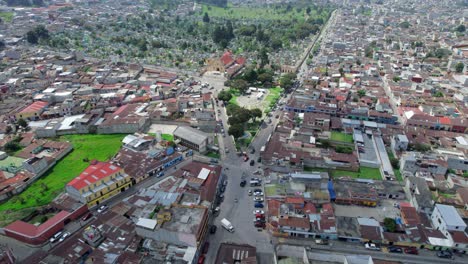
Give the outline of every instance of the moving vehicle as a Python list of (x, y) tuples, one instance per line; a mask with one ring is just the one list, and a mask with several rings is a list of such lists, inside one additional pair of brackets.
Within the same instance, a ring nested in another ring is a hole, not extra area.
[(101, 213), (107, 210), (108, 208), (108, 206), (106, 205), (102, 205), (98, 208), (97, 212), (100, 213)]
[(365, 243), (365, 248), (369, 250), (373, 250), (380, 251), (380, 248), (378, 247), (373, 243)]
[(252, 196), (252, 190), (249, 190), (248, 192), (248, 196)]
[(240, 183), (240, 187), (245, 187), (246, 185), (246, 180), (242, 180)]
[(437, 252), (437, 257), (441, 258), (454, 259), (453, 255), (450, 251), (446, 250), (441, 251)]
[(252, 160), (250, 162), (250, 166), (254, 166), (255, 162), (256, 161)]
[(203, 264), (205, 260), (205, 255), (201, 255), (198, 260), (198, 264)]
[(213, 225), (211, 225), (210, 228), (210, 232), (211, 234), (215, 234), (217, 229), (217, 226)]
[(403, 252), (402, 248), (394, 246), (390, 246), (389, 248), (388, 246), (388, 251), (391, 253), (403, 253)]
[(229, 221), (225, 218), (224, 217), (221, 221), (221, 225), (227, 230), (232, 233), (234, 232), (234, 228), (230, 222), (231, 221)]
[(49, 239), (50, 243), (53, 243), (57, 241), (62, 235), (63, 234), (62, 231), (60, 231), (58, 232)]

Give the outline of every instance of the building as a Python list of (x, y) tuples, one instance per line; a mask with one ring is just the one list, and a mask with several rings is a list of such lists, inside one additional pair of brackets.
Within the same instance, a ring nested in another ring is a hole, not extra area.
[(218, 250), (216, 257), (215, 264), (233, 263), (242, 263), (255, 264), (257, 263), (256, 252), (256, 248), (252, 246), (245, 244), (221, 243)]
[(105, 162), (93, 161), (89, 167), (84, 170), (81, 174), (66, 185), (66, 191), (74, 198), (90, 206), (98, 205), (104, 201), (119, 193), (124, 191), (133, 184), (130, 176), (126, 174), (122, 168), (109, 162)]
[(28, 120), (36, 120), (40, 118), (40, 116), (44, 111), (49, 104), (48, 102), (40, 101), (36, 101), (28, 106), (17, 113), (15, 115), (15, 120), (23, 119)]
[(437, 230), (441, 230), (444, 234), (448, 231), (464, 231), (467, 226), (466, 224), (460, 216), (457, 211), (453, 206), (441, 204), (436, 204), (433, 212), (431, 216), (432, 223)]
[(406, 135), (394, 135), (391, 139), (391, 146), (393, 151), (406, 151), (408, 147), (409, 141)]
[(184, 126), (180, 126), (173, 132), (174, 140), (180, 140), (180, 144), (187, 147), (202, 153), (206, 152), (210, 143), (211, 145), (213, 141), (213, 137), (208, 134), (192, 128)]
[(405, 190), (406, 194), (411, 204), (415, 207), (418, 212), (422, 212), (429, 213), (432, 211), (433, 205), (432, 195), (426, 182), (425, 178), (415, 177), (406, 177)]
[(61, 194), (51, 204), (54, 209), (59, 210), (58, 213), (51, 217), (45, 222), (39, 225), (32, 224), (19, 220), (18, 220), (3, 228), (6, 236), (13, 238), (25, 243), (33, 245), (40, 245), (46, 242), (55, 234), (60, 231), (70, 222), (77, 219), (88, 211), (88, 205), (78, 202), (67, 194)]

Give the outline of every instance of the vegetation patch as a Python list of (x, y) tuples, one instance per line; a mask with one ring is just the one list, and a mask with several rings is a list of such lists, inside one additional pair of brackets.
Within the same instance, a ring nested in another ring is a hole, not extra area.
[(304, 167), (304, 171), (311, 172), (328, 172), (330, 176), (334, 178), (347, 177), (365, 179), (382, 180), (381, 173), (380, 175), (380, 170), (377, 168), (360, 167), (359, 171), (357, 172), (342, 170), (338, 170), (322, 168)]
[[(49, 204), (57, 195), (63, 191), (66, 184), (81, 173), (85, 168), (89, 166), (89, 161), (96, 159), (102, 161), (109, 160), (121, 148), (121, 142), (125, 135), (121, 134), (115, 134), (113, 135), (72, 135), (60, 137), (59, 141), (69, 141), (73, 146), (73, 151), (61, 160), (43, 176), (38, 180), (32, 184), (23, 192), (0, 205), (0, 211), (8, 213), (8, 215), (15, 215), (10, 212), (24, 209), (28, 209)], [(16, 218), (9, 218), (13, 220)], [(8, 222), (6, 219), (4, 222)]]
[(171, 134), (162, 134), (161, 137), (163, 140), (170, 141), (174, 141), (174, 136)]
[(331, 134), (331, 140), (334, 141), (344, 142), (349, 143), (353, 143), (353, 137), (352, 135), (341, 132), (332, 131)]
[(8, 12), (0, 11), (0, 19), (5, 22), (9, 23), (13, 20), (14, 14), (13, 12)]

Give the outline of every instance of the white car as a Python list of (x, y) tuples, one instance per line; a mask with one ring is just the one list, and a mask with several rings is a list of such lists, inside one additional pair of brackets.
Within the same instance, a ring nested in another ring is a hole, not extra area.
[(108, 206), (107, 205), (103, 205), (99, 207), (97, 211), (99, 213), (101, 213), (107, 210), (108, 208)]
[(254, 197), (253, 201), (254, 199), (254, 202), (263, 202), (264, 201), (263, 197), (255, 196), (257, 197)]
[(70, 236), (71, 233), (69, 232), (64, 232), (62, 236), (60, 237), (59, 242), (61, 242), (65, 240), (68, 236)]
[(55, 235), (51, 237), (49, 241), (51, 242), (49, 243), (53, 243), (57, 241), (62, 235), (62, 231), (60, 231), (55, 234)]
[(264, 214), (264, 211), (262, 210), (254, 210), (253, 212), (254, 216), (256, 214)]
[(380, 248), (378, 247), (373, 243), (366, 243), (365, 246), (365, 248), (369, 250), (373, 250), (380, 251)]
[(263, 196), (263, 192), (254, 192), (254, 195), (257, 196)]

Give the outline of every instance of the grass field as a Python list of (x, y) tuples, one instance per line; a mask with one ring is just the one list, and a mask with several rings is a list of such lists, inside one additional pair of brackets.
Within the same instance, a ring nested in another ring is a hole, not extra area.
[(3, 21), (8, 23), (12, 21), (14, 16), (14, 13), (12, 12), (0, 12), (0, 17)]
[(342, 177), (348, 177), (364, 179), (382, 180), (382, 178), (379, 169), (376, 168), (360, 167), (360, 171), (356, 172), (342, 170), (338, 170), (319, 168), (311, 168), (305, 167), (304, 170), (310, 172), (314, 171), (323, 172), (327, 172), (329, 173), (331, 177), (337, 178)]
[[(14, 197), (6, 202), (0, 205), (0, 211), (8, 214), (12, 211), (16, 211), (24, 209), (32, 208), (48, 204), (60, 193), (64, 190), (64, 186), (88, 166), (89, 162), (82, 161), (86, 158), (90, 160), (96, 159), (102, 161), (110, 159), (119, 149), (121, 145), (121, 141), (125, 135), (120, 134), (114, 135), (73, 135), (61, 137), (60, 141), (69, 141), (73, 146), (73, 151), (61, 160), (40, 179), (35, 182), (19, 195)], [(44, 183), (48, 188), (47, 192), (43, 190)], [(23, 204), (17, 197), (24, 199)], [(0, 221), (6, 221), (0, 217)]]
[(170, 134), (162, 134), (161, 137), (162, 139), (168, 141), (172, 141), (174, 140), (174, 136)]
[(270, 107), (276, 103), (280, 98), (280, 95), (283, 91), (283, 89), (279, 87), (276, 87), (268, 89), (269, 92), (265, 99), (265, 100), (268, 104), (269, 108)]
[[(206, 5), (202, 5), (201, 15), (208, 13), (209, 17), (225, 18), (238, 20), (241, 19), (257, 19), (261, 18), (267, 20), (288, 20), (292, 19), (305, 20), (305, 8), (298, 9), (294, 8), (287, 10), (286, 7), (275, 8), (269, 7), (262, 8), (258, 7), (247, 7), (249, 6), (234, 7), (229, 4), (227, 8)], [(317, 16), (316, 10), (312, 10), (310, 14), (311, 17)]]
[(347, 134), (340, 132), (332, 131), (331, 134), (331, 140), (333, 141), (337, 141), (349, 143), (353, 143), (353, 136), (349, 134)]

